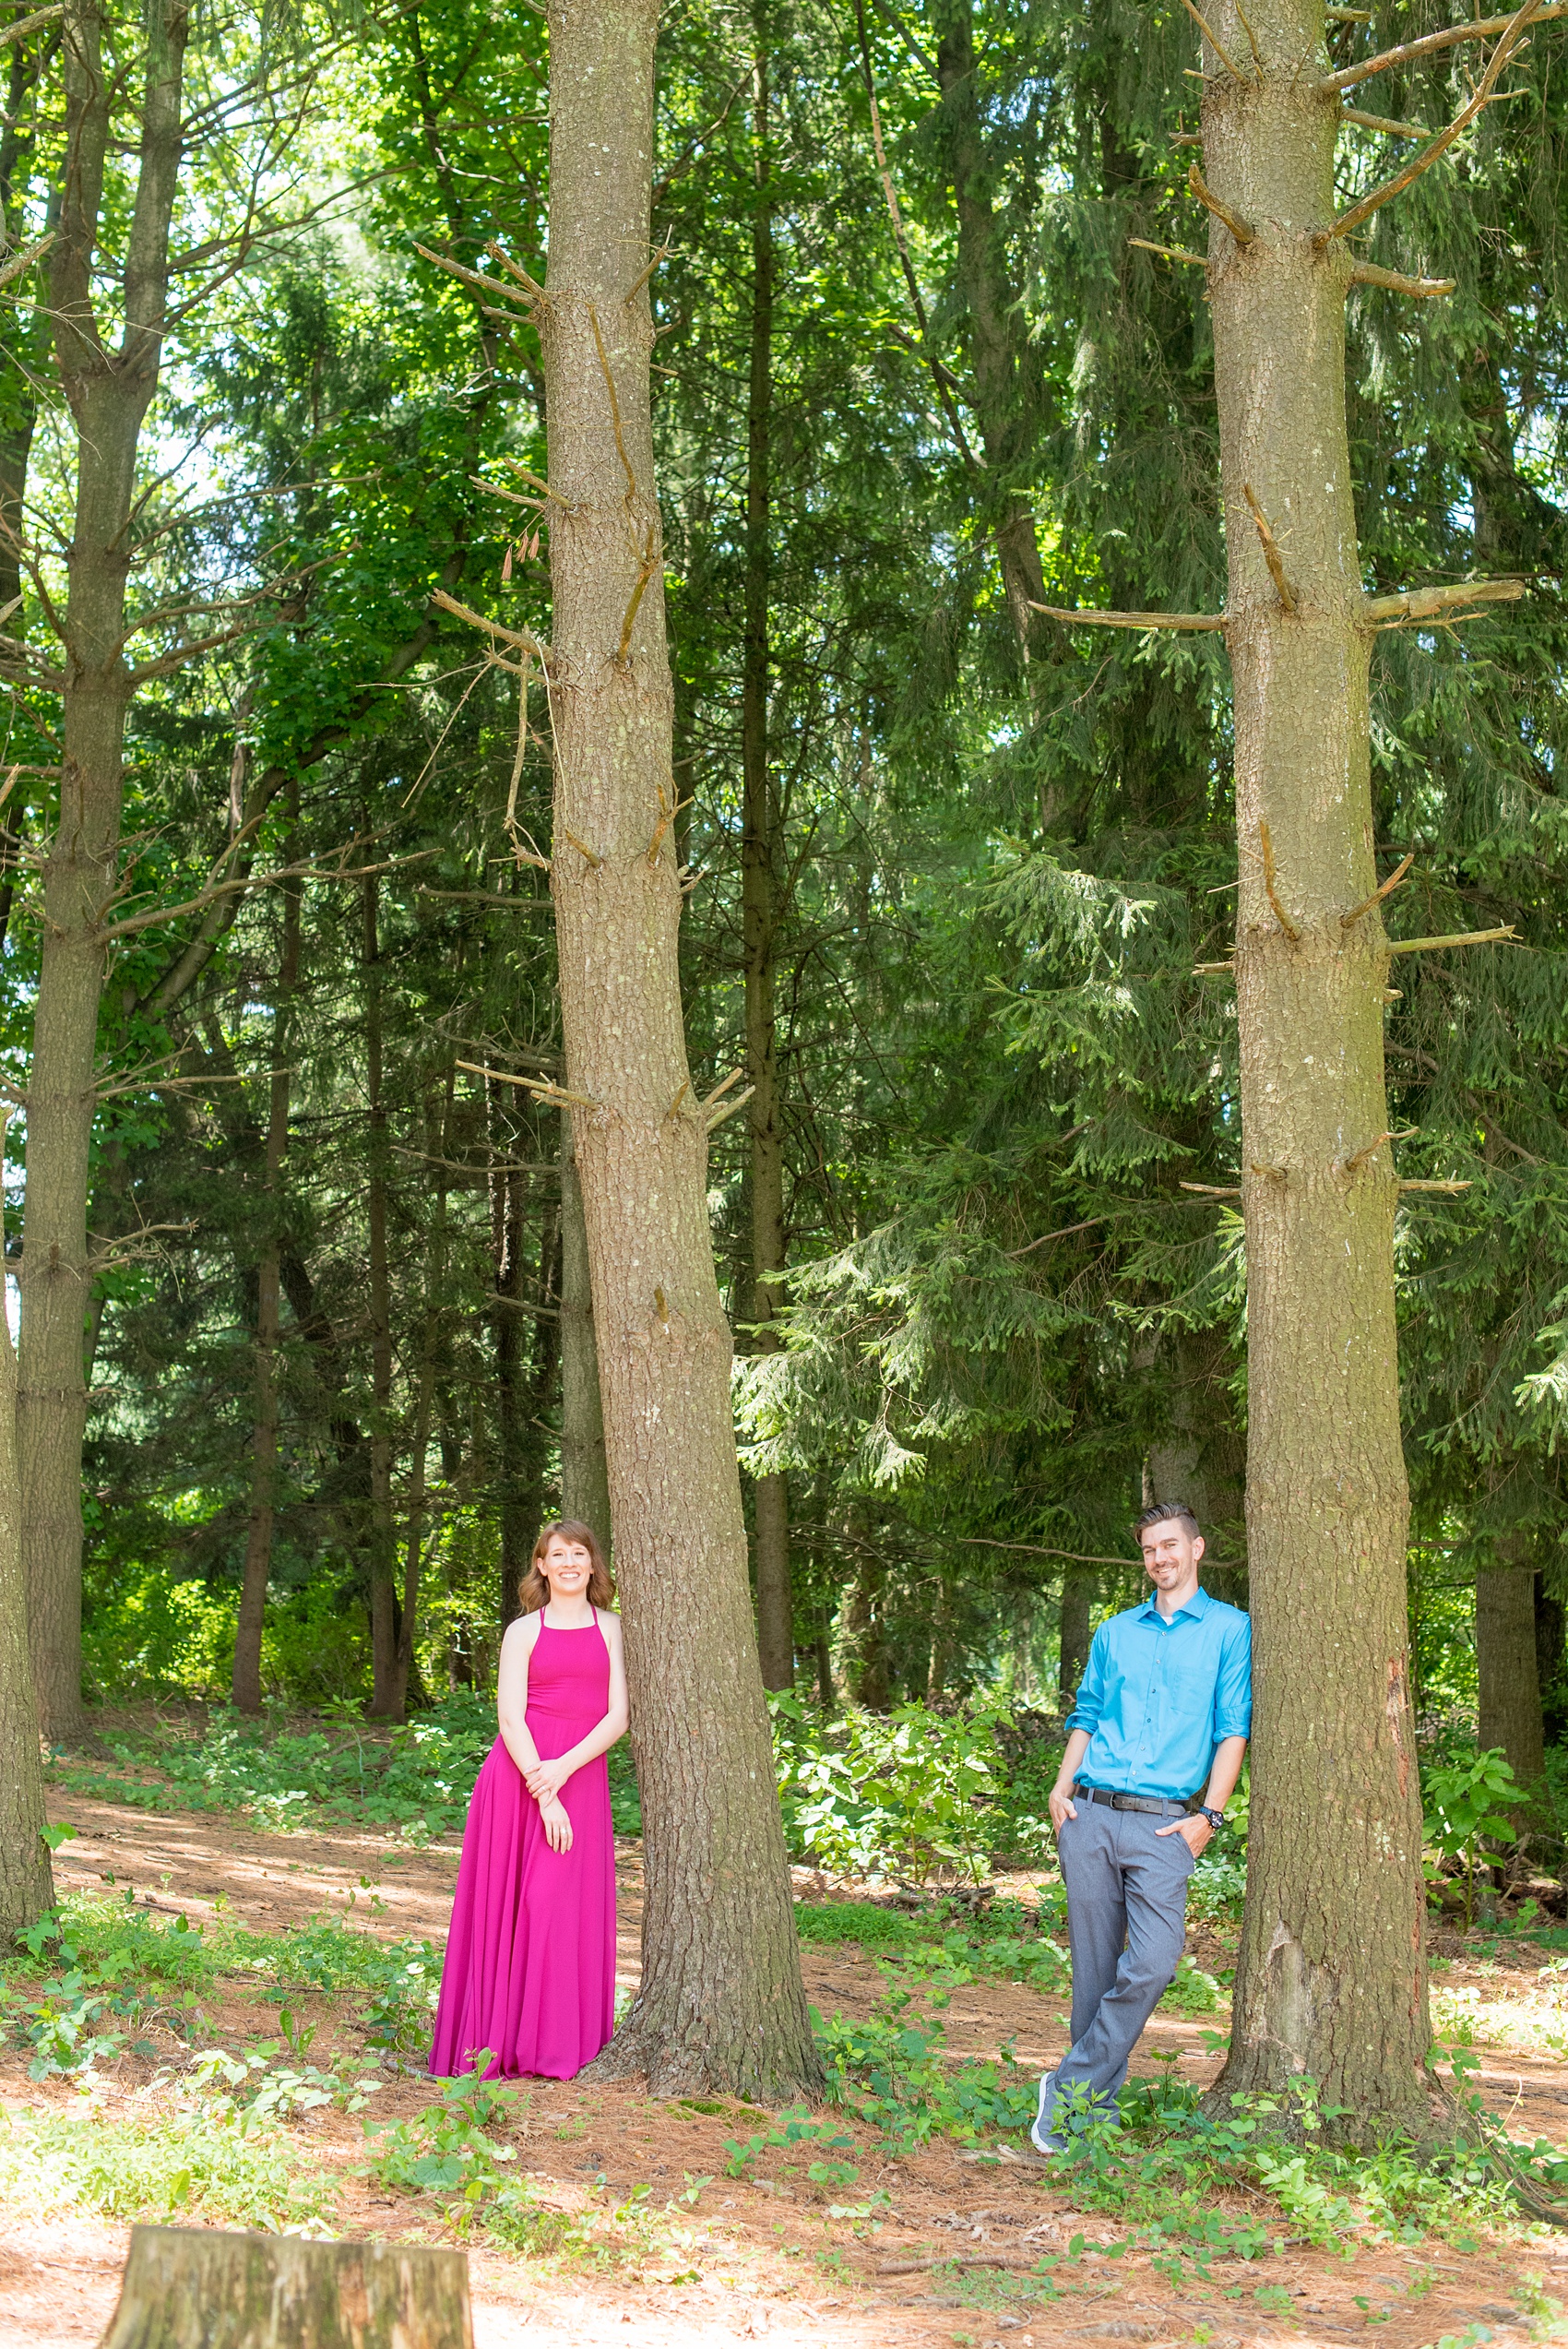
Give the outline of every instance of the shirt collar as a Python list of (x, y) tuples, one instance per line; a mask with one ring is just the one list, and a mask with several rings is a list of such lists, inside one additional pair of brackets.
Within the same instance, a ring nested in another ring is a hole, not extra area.
[[(1193, 1598), (1176, 1610), (1169, 1620), (1172, 1623), (1185, 1617), (1200, 1620), (1215, 1603), (1200, 1585)], [(1140, 1619), (1165, 1620), (1159, 1617), (1157, 1594), (1152, 1592), (1139, 1611)]]

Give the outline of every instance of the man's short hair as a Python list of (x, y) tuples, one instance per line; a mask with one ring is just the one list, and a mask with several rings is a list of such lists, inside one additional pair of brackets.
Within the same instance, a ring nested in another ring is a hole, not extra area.
[(1201, 1529), (1192, 1510), (1182, 1501), (1165, 1504), (1158, 1504), (1144, 1509), (1134, 1520), (1134, 1535), (1155, 1525), (1170, 1520), (1179, 1521), (1183, 1527), (1189, 1538), (1201, 1538)]

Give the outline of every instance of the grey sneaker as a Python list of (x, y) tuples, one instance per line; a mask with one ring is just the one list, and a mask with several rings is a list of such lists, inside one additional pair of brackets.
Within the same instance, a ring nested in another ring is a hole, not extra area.
[(1065, 2138), (1048, 2130), (1046, 2124), (1051, 2092), (1053, 2085), (1053, 2074), (1048, 2073), (1040, 2079), (1036, 2117), (1029, 2130), (1030, 2141), (1038, 2152), (1048, 2157), (1062, 2154), (1068, 2150)]

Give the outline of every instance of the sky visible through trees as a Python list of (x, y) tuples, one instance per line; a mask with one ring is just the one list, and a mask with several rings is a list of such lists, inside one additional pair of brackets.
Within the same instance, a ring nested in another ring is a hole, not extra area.
[[(79, 1741), (104, 1703), (174, 1696), (400, 1719), (487, 1687), (534, 1530), (549, 1512), (613, 1513), (634, 1676), (699, 1689), (722, 1620), (719, 1747), (638, 1749), (655, 1811), (766, 1744), (760, 1681), (832, 1713), (992, 1699), (1051, 1715), (1099, 1619), (1137, 1588), (1128, 1522), (1147, 1498), (1188, 1499), (1209, 1532), (1213, 1587), (1255, 1609), (1262, 1685), (1246, 1979), (1263, 2040), (1286, 2045), (1273, 1902), (1318, 1988), (1362, 1970), (1417, 2018), (1420, 1768), (1501, 1748), (1527, 1850), (1555, 1873), (1564, 1639), (1568, 1278), (1562, 738), (1564, 47), (1550, 6), (1447, 43), (1437, 0), (1358, 12), (1048, 0), (774, 0), (602, 18), (650, 87), (651, 151), (624, 93), (590, 132), (543, 13), (477, 0), (271, 9), (75, 0), (2, 11), (0, 489), (6, 1241), (19, 1357), (0, 1366), (0, 1738), (25, 1743), (20, 1589), (45, 1734)], [(1325, 2029), (1291, 2058), (1380, 2112), (1402, 2100)], [(565, 139), (608, 153), (623, 212), (569, 224)], [(1302, 1772), (1323, 1753), (1365, 1797), (1337, 1846), (1309, 1823)], [(771, 1815), (731, 1822), (764, 1909), (781, 1866)], [(1325, 1890), (1397, 1846), (1369, 1908), (1324, 1926)], [(682, 1619), (681, 1545), (701, 1550), (713, 1621)], [(1383, 192), (1475, 100), (1455, 141), (1385, 203)], [(805, 2029), (774, 2076), (810, 2081)]]

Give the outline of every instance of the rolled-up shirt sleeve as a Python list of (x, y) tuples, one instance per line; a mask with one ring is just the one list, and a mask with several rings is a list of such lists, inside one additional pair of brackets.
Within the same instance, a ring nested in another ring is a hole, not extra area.
[(1216, 1744), (1230, 1736), (1250, 1737), (1252, 1720), (1252, 1628), (1250, 1617), (1243, 1613), (1229, 1632), (1223, 1649), (1214, 1699), (1213, 1735)]
[[(1107, 1661), (1105, 1630), (1103, 1627), (1094, 1635), (1085, 1673), (1076, 1696), (1074, 1708), (1065, 1723), (1068, 1733), (1080, 1729), (1091, 1735), (1099, 1726), (1104, 1711), (1106, 1666)], [(1250, 1676), (1244, 1683), (1250, 1688)]]

